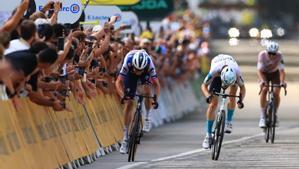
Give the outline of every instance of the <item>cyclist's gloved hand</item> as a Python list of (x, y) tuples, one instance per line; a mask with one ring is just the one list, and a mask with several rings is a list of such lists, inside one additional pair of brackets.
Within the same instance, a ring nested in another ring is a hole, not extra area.
[(286, 88), (287, 87), (287, 83), (285, 82), (281, 82), (280, 86), (281, 84), (281, 88), (282, 87)]
[(244, 102), (243, 104), (242, 100), (239, 100), (237, 103), (239, 109), (245, 108), (244, 107)]
[(125, 100), (129, 100), (132, 99), (132, 98), (126, 95), (124, 95), (121, 99), (121, 104), (124, 104)]
[(213, 95), (208, 95), (210, 96), (206, 97), (206, 101), (209, 105), (211, 103)]
[(261, 88), (265, 87), (266, 83), (265, 81), (260, 81), (260, 88)]
[(158, 109), (159, 105), (158, 102), (154, 102), (153, 104), (153, 108), (156, 109)]

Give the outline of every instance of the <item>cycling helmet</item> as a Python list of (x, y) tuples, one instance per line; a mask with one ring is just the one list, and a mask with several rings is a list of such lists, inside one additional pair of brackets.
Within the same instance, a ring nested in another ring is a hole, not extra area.
[(223, 83), (224, 86), (228, 86), (234, 84), (236, 80), (236, 72), (231, 68), (227, 66), (226, 66), (222, 69), (221, 74), (221, 79)]
[(147, 51), (141, 50), (138, 51), (134, 54), (132, 62), (133, 62), (133, 66), (137, 69), (139, 70), (143, 70), (148, 65), (148, 61), (149, 55), (145, 52)]
[(269, 42), (266, 47), (266, 51), (270, 53), (276, 53), (278, 51), (279, 47), (278, 43), (274, 42)]

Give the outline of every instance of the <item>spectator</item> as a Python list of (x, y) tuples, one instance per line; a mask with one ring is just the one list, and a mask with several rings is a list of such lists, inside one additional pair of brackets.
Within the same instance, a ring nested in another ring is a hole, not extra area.
[(21, 38), (10, 41), (10, 43), (9, 48), (5, 50), (5, 55), (6, 55), (13, 52), (23, 50), (28, 50), (32, 44), (35, 40), (36, 32), (36, 26), (32, 21), (28, 20), (25, 20), (21, 23), (20, 28), (20, 37)]

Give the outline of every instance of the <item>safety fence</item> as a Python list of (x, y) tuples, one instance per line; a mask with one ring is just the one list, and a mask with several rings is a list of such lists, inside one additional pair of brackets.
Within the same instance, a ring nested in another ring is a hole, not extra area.
[[(123, 123), (123, 112), (117, 96), (109, 94), (103, 94), (91, 99), (86, 98), (84, 105), (78, 104), (73, 96), (70, 96), (67, 101), (67, 105), (71, 108), (72, 111), (66, 111), (56, 112), (49, 108), (39, 106), (29, 101), (29, 99), (22, 99), (22, 111), (16, 111), (13, 106), (11, 100), (0, 101), (0, 169), (48, 169), (63, 168), (63, 166), (67, 168), (75, 168), (81, 165), (93, 162), (97, 158), (119, 148), (119, 143), (122, 139)], [(173, 121), (180, 118), (185, 114), (193, 111), (199, 105), (190, 81), (180, 85), (176, 85), (170, 89), (163, 89), (159, 101), (160, 107), (152, 113), (153, 125), (156, 127), (165, 123)]]

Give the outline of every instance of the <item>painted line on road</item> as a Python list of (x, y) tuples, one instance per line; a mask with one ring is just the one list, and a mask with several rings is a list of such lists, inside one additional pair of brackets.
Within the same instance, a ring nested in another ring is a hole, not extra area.
[[(181, 153), (174, 155), (164, 157), (156, 159), (151, 160), (147, 162), (137, 162), (133, 164), (130, 164), (122, 167), (116, 168), (119, 169), (131, 169), (131, 168), (146, 164), (150, 163), (151, 162), (156, 162), (163, 161), (176, 158), (182, 157), (198, 153), (203, 152), (208, 150), (206, 149), (200, 148), (202, 149), (198, 149), (182, 153)], [(244, 137), (237, 139), (223, 142), (223, 145), (231, 144), (244, 141), (247, 140), (262, 136), (264, 135), (264, 133), (260, 133), (255, 135)]]

